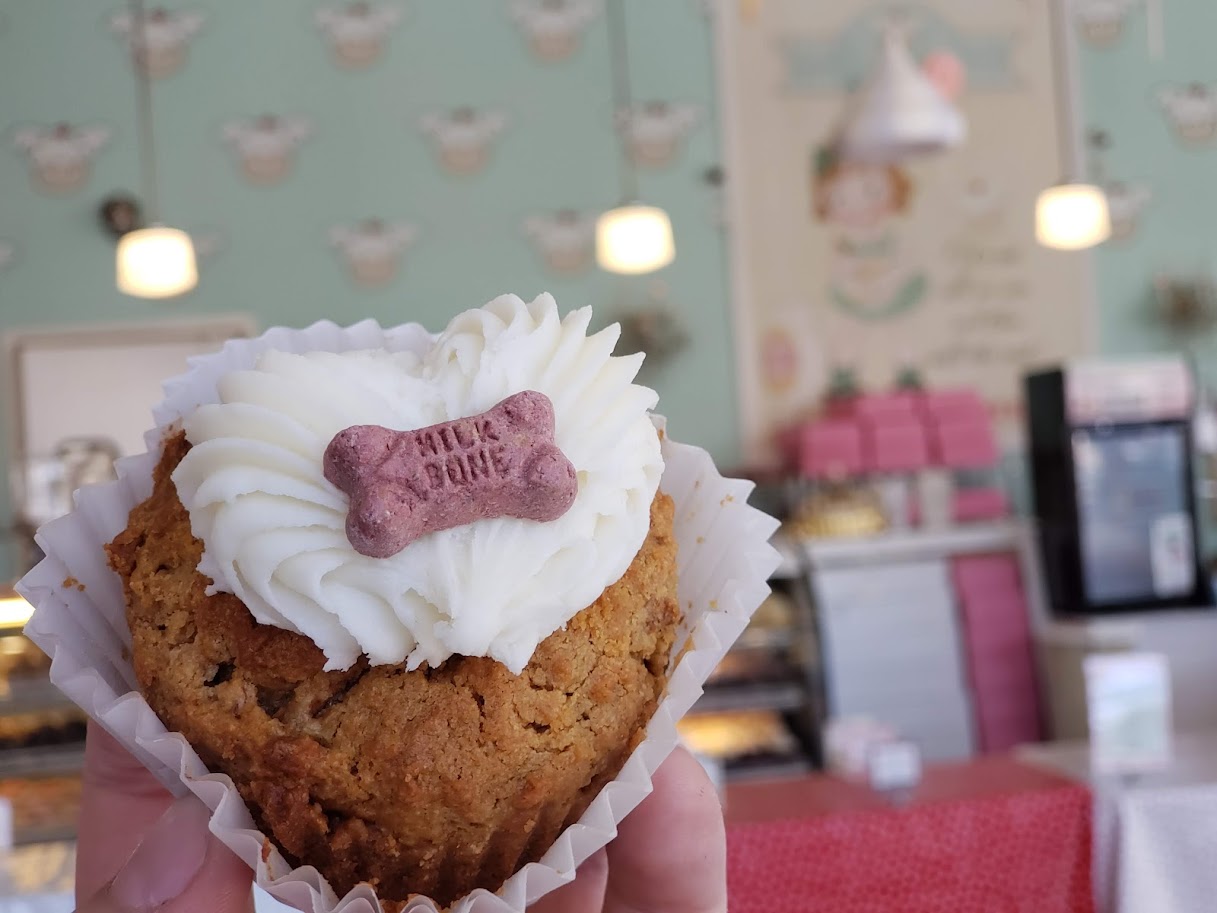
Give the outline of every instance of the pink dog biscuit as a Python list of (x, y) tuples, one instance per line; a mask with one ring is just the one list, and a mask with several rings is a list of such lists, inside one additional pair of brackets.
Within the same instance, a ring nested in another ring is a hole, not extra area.
[(351, 426), (335, 435), (324, 454), (324, 476), (351, 498), (346, 523), (347, 539), (358, 552), (371, 557), (388, 558), (425, 534), (500, 516), (549, 522), (562, 516), (574, 501), (578, 486), (575, 469), (553, 442), (555, 420), (551, 401), (542, 392), (526, 391), (510, 396), (483, 414), (409, 431), (395, 431), (374, 425)]

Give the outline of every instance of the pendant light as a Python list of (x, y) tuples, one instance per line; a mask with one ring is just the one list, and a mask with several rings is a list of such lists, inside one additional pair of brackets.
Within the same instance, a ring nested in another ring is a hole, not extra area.
[(194, 246), (187, 232), (160, 224), (159, 190), (152, 118), (152, 98), (149, 74), (137, 42), (146, 41), (146, 21), (143, 0), (129, 0), (132, 25), (131, 56), (136, 80), (141, 176), (150, 224), (125, 233), (119, 238), (116, 255), (116, 280), (119, 291), (132, 296), (147, 298), (167, 298), (182, 294), (194, 288), (198, 280)]
[(1054, 75), (1057, 98), (1059, 155), (1065, 175), (1060, 182), (1042, 191), (1037, 197), (1035, 219), (1036, 238), (1041, 245), (1060, 250), (1075, 251), (1091, 247), (1105, 241), (1112, 232), (1107, 198), (1102, 188), (1085, 180), (1085, 163), (1076, 121), (1078, 90), (1072, 40), (1069, 32), (1064, 0), (1053, 0), (1051, 29)]
[(966, 124), (961, 113), (915, 62), (908, 45), (906, 23), (892, 15), (884, 24), (882, 45), (877, 65), (852, 104), (839, 135), (839, 150), (845, 158), (878, 163), (890, 163), (947, 150), (963, 143), (967, 133)]
[[(639, 202), (637, 171), (627, 152), (623, 148), (619, 153), (621, 190), (623, 202), (619, 206), (600, 215), (596, 225), (596, 259), (602, 269), (621, 274), (643, 274), (655, 271), (671, 263), (676, 255), (670, 218), (664, 209)], [(628, 116), (632, 110), (624, 4), (624, 0), (611, 0), (608, 21), (611, 66), (614, 86), (613, 99), (616, 112)]]

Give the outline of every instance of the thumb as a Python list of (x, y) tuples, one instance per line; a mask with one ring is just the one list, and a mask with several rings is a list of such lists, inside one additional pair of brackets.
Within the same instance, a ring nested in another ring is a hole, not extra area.
[(175, 800), (149, 772), (102, 729), (90, 723), (86, 747), (81, 813), (78, 831), (76, 878), (78, 909), (84, 913), (145, 913), (156, 910), (166, 913), (248, 913), (252, 908), (251, 888), (253, 871), (208, 832), (209, 812), (202, 802), (190, 796)]
[(79, 913), (205, 913), (246, 913), (252, 905), (247, 867), (208, 832), (209, 810), (192, 795), (175, 801), (142, 837), (132, 853), (113, 878), (78, 907)]
[(603, 913), (727, 913), (726, 868), (726, 843), (722, 809), (717, 793), (700, 763), (683, 748), (677, 748), (653, 776), (653, 792), (620, 824), (617, 837), (608, 847), (609, 873)]

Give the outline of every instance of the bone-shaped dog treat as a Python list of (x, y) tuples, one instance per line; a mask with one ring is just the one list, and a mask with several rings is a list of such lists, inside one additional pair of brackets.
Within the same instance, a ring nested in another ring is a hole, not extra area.
[(483, 414), (409, 431), (395, 431), (374, 425), (351, 426), (335, 435), (324, 454), (324, 476), (350, 497), (345, 533), (359, 553), (376, 558), (389, 558), (423, 535), (485, 519), (503, 517), (548, 521), (561, 517), (574, 502), (578, 486), (574, 467), (553, 442), (555, 423), (552, 403), (543, 393), (526, 391), (510, 396)]

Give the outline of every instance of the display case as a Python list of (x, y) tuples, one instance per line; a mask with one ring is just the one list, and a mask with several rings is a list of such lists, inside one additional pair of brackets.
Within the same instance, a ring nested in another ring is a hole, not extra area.
[[(703, 695), (678, 727), (689, 748), (721, 765), (729, 781), (801, 774), (820, 767), (820, 736), (824, 712), (820, 651), (810, 597), (806, 560), (803, 552), (778, 534), (773, 541), (784, 559), (770, 580), (771, 593), (754, 614), (752, 621), (707, 681)], [(760, 488), (753, 500), (762, 510), (779, 515), (785, 513), (782, 492)]]

